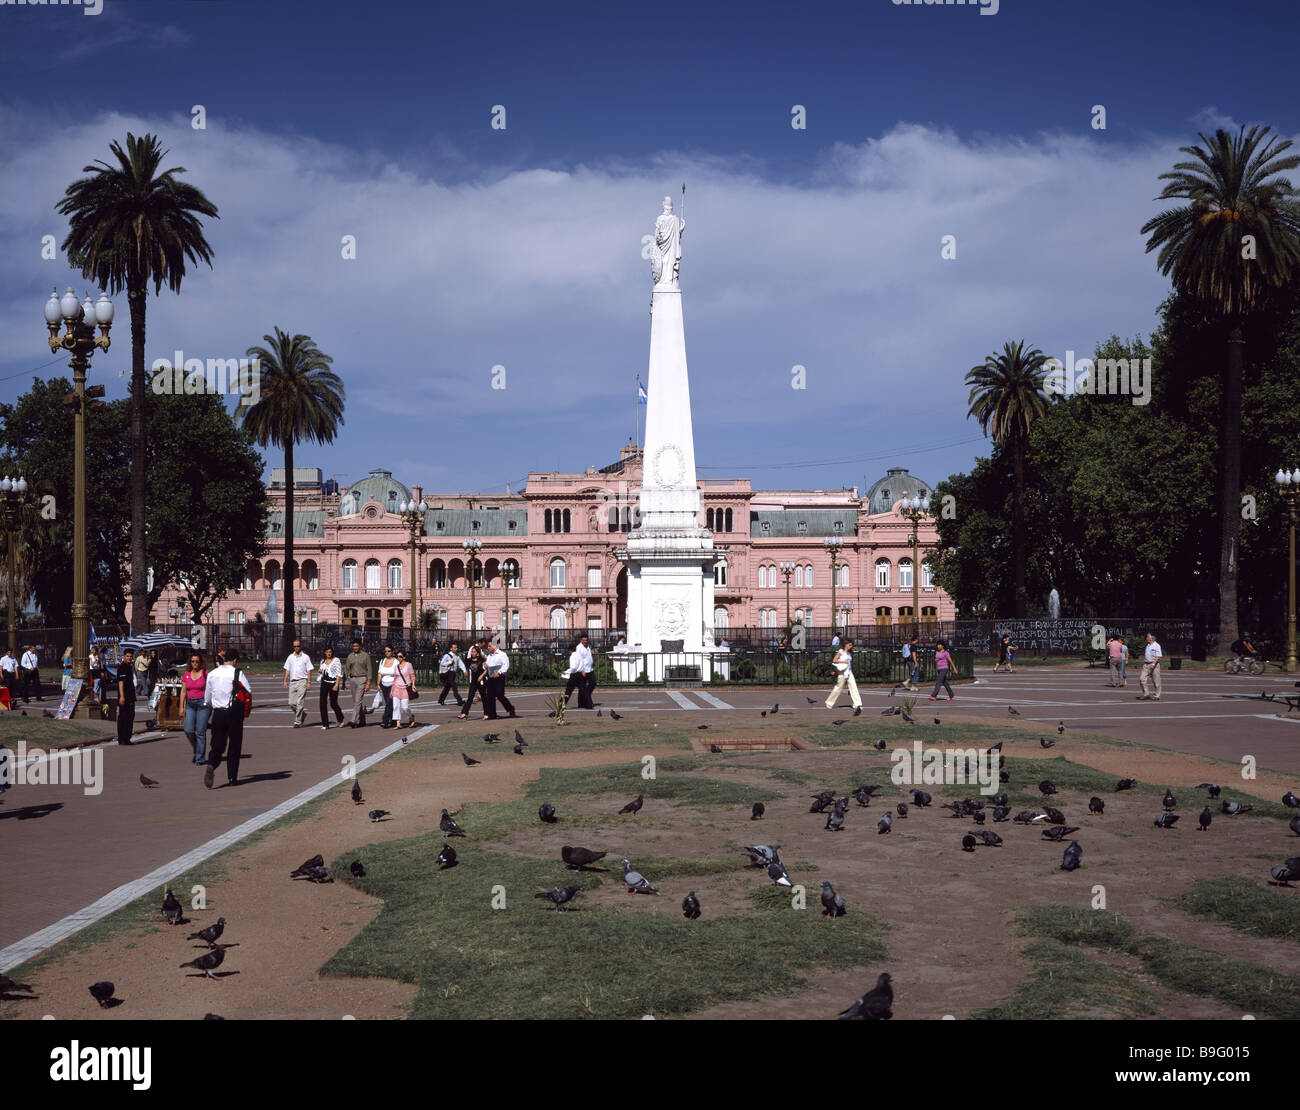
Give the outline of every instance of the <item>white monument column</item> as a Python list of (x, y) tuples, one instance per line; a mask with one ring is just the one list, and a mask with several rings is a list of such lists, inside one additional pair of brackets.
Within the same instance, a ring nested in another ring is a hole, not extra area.
[[(698, 524), (700, 501), (696, 475), (679, 269), (684, 220), (673, 213), (671, 197), (666, 199), (655, 226), (655, 241), (651, 256), (653, 282), (643, 473), (639, 499), (639, 522), (628, 538), (625, 558), (628, 565), (628, 641), (645, 652), (663, 652), (664, 641), (681, 641), (682, 653), (702, 653), (714, 649), (704, 630), (713, 620), (713, 567), (716, 558), (712, 532)], [(661, 681), (663, 663), (673, 664), (672, 658), (654, 657), (647, 662), (647, 678)], [(697, 655), (677, 662), (700, 665), (702, 678), (709, 678), (709, 662)]]

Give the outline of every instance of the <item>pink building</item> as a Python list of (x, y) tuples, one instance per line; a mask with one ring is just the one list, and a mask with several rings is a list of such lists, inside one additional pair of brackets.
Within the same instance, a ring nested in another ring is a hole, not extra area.
[[(522, 628), (625, 628), (626, 572), (614, 553), (633, 526), (643, 463), (638, 449), (629, 443), (616, 463), (579, 474), (530, 472), (522, 493), (459, 495), (427, 494), (378, 469), (346, 488), (323, 480), (321, 470), (295, 468), (295, 598), (300, 623), (344, 623), (379, 628), (409, 626), (414, 572), (417, 612), (431, 611), (441, 630), (469, 630), (472, 596), (479, 629)], [(831, 626), (833, 593), (838, 626), (909, 624), (913, 621), (911, 524), (896, 508), (903, 496), (929, 494), (929, 484), (896, 467), (860, 497), (856, 487), (839, 490), (753, 490), (748, 479), (701, 480), (701, 524), (712, 529), (722, 558), (715, 572), (714, 636), (736, 627), (783, 628), (788, 613), (811, 628)], [(234, 628), (256, 619), (282, 620), (283, 533), (284, 469), (275, 468), (269, 491), (273, 507), (266, 557), (248, 566), (244, 583), (216, 604), (208, 620)], [(923, 624), (955, 618), (952, 602), (931, 582), (928, 567), (921, 563), (920, 617)], [(411, 532), (398, 511), (403, 501), (423, 499), (428, 506), (412, 559)], [(152, 611), (155, 623), (171, 623), (184, 598), (168, 588)], [(475, 587), (471, 590), (464, 542), (480, 541)], [(921, 558), (937, 538), (932, 523), (922, 520), (919, 535)], [(834, 552), (840, 569), (832, 590), (830, 538), (844, 541)]]

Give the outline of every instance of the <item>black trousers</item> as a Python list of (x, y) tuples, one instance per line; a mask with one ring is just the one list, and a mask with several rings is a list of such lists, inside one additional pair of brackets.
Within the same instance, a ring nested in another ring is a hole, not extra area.
[(576, 672), (570, 675), (564, 694), (567, 703), (572, 693), (576, 687), (578, 694), (578, 708), (589, 709), (594, 708), (591, 696), (596, 684), (594, 672), (590, 674)]
[(449, 690), (458, 705), (463, 705), (464, 701), (459, 694), (457, 682), (457, 669), (441, 674), (442, 682), (442, 691), (438, 699), (439, 705), (444, 705)]
[(472, 706), (476, 694), (478, 694), (486, 707), (486, 697), (481, 674), (471, 676), (470, 683), (462, 709), (463, 713), (468, 714)]
[(227, 759), (228, 782), (237, 782), (239, 764), (241, 759), (244, 717), (243, 707), (237, 703), (228, 708), (214, 708), (210, 717), (212, 736), (209, 744), (207, 764), (214, 768), (220, 768), (223, 758)]
[(340, 707), (338, 699), (338, 683), (330, 684), (322, 682), (320, 686), (319, 697), (319, 705), (321, 724), (328, 725), (328, 709), (332, 707), (337, 722), (341, 724), (344, 719), (344, 715)]
[(498, 701), (510, 715), (515, 715), (515, 708), (506, 695), (505, 690), (506, 681), (504, 675), (498, 675), (488, 679), (486, 685), (487, 697), (493, 707), (488, 711), (490, 716), (496, 716), (496, 705)]
[(117, 714), (117, 738), (120, 743), (129, 742), (133, 731), (135, 715), (135, 702), (119, 704)]
[(41, 684), (38, 670), (34, 668), (24, 668), (23, 673), (23, 694), (24, 700), (29, 700), (34, 686), (37, 701), (43, 700), (41, 693)]

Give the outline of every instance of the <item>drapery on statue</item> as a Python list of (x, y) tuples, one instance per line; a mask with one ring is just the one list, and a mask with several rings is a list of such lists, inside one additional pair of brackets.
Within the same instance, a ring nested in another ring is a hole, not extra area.
[(672, 197), (664, 197), (662, 213), (658, 217), (655, 225), (654, 246), (651, 252), (652, 276), (656, 288), (678, 288), (681, 255), (681, 239), (684, 232), (685, 220), (673, 214)]

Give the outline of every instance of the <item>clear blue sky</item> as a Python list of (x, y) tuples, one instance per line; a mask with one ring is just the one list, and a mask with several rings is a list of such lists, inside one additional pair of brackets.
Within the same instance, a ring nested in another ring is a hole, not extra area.
[[(196, 272), (180, 294), (151, 298), (149, 357), (239, 355), (274, 325), (311, 334), (334, 358), (350, 394), (345, 427), (332, 448), (301, 447), (298, 461), (350, 479), (379, 464), (440, 491), (497, 489), (533, 470), (577, 470), (609, 461), (632, 431), (635, 375), (646, 376), (648, 273), (638, 249), (664, 194), (689, 181), (683, 281), (700, 474), (751, 477), (757, 487), (860, 485), (901, 464), (935, 482), (987, 451), (966, 415), (961, 373), (1007, 339), (1024, 336), (1052, 355), (1150, 331), (1165, 285), (1137, 234), (1177, 148), (1208, 126), (1266, 121), (1287, 137), (1300, 131), (1294, 87), (1295, 5), (1269, 0), (1233, 10), (1216, 3), (1005, 0), (991, 17), (974, 7), (898, 6), (886, 0), (831, 4), (560, 5), (106, 0), (98, 17), (74, 7), (0, 7), (0, 134), (7, 151), (0, 236), (0, 399), (10, 400), (50, 367), (39, 310), (51, 284), (85, 283), (38, 253), (41, 234), (67, 234), (53, 210), (63, 187), (129, 129), (155, 131), (222, 212), (211, 228), (216, 268)], [(113, 351), (91, 376), (123, 396), (130, 347), (123, 296)], [(958, 235), (958, 262), (939, 262), (939, 236)], [(340, 235), (358, 235), (358, 261), (339, 261)], [(505, 392), (486, 386), (495, 364), (511, 374)], [(808, 390), (790, 390), (792, 366), (808, 367)], [(193, 104), (206, 106), (208, 130), (190, 128)], [(1089, 110), (1104, 103), (1108, 129), (1093, 131)], [(794, 104), (806, 106), (807, 130), (789, 127)], [(488, 126), (495, 104), (507, 107), (505, 131)], [(402, 334), (416, 325), (427, 332), (415, 347)]]

